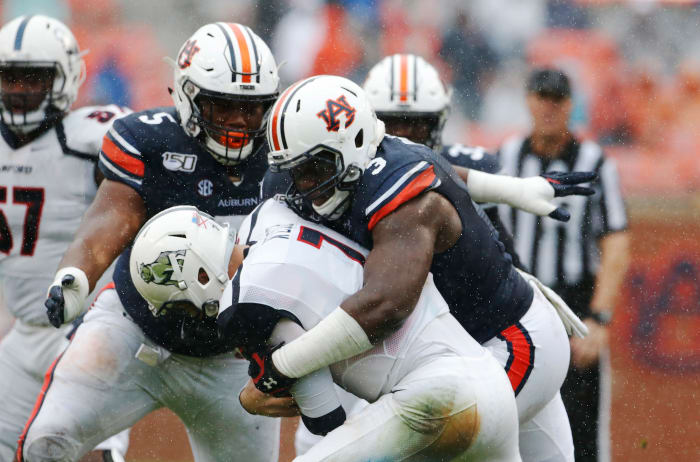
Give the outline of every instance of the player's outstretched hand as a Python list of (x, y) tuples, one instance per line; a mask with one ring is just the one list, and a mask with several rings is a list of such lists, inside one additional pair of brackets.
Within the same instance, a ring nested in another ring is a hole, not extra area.
[(283, 345), (284, 341), (278, 345), (270, 349), (253, 353), (249, 356), (249, 366), (248, 373), (252, 380), (256, 388), (264, 393), (278, 397), (289, 396), (289, 392), (296, 379), (287, 377), (278, 371), (275, 367), (272, 358), (272, 353)]
[[(575, 195), (589, 196), (595, 193), (591, 187), (585, 186), (580, 186), (581, 183), (587, 183), (596, 179), (597, 175), (595, 172), (571, 172), (567, 173), (552, 171), (540, 175), (547, 181), (554, 191), (554, 197), (561, 197)], [(566, 222), (570, 219), (570, 213), (562, 207), (558, 207), (547, 215), (556, 220)]]
[(88, 281), (84, 272), (77, 268), (63, 268), (58, 271), (52, 284), (49, 288), (45, 305), (49, 321), (54, 327), (59, 328), (64, 324), (72, 321), (82, 313), (89, 289)]

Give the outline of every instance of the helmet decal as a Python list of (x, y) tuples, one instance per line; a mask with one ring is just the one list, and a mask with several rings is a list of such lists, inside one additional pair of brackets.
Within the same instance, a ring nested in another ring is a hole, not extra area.
[(139, 273), (144, 282), (149, 283), (153, 283), (159, 285), (178, 285), (179, 281), (171, 279), (174, 273), (172, 265), (173, 260), (179, 265), (179, 271), (182, 272), (184, 265), (186, 250), (167, 251), (160, 253), (156, 260), (151, 263), (141, 263), (139, 266)]
[(249, 28), (236, 23), (215, 23), (225, 36), (230, 57), (230, 64), (232, 75), (232, 82), (237, 82), (240, 75), (242, 83), (251, 83), (253, 75), (256, 77), (256, 83), (260, 83), (260, 66), (257, 48)]
[(326, 108), (318, 113), (318, 117), (325, 121), (327, 131), (338, 131), (340, 127), (340, 121), (337, 117), (344, 113), (345, 115), (345, 119), (344, 128), (350, 127), (354, 120), (356, 110), (346, 100), (345, 95), (342, 95), (335, 100), (328, 99), (326, 102)]
[(15, 50), (20, 50), (21, 48), (24, 35), (28, 22), (34, 17), (30, 15), (25, 17), (20, 24), (18, 28), (17, 33), (15, 38), (14, 47)]
[(284, 119), (288, 104), (292, 100), (295, 93), (305, 85), (315, 80), (318, 77), (312, 77), (301, 81), (300, 81), (290, 86), (276, 102), (272, 112), (271, 123), (269, 124), (270, 136), (274, 150), (287, 149), (288, 147), (284, 132)]
[(201, 49), (196, 46), (197, 40), (188, 40), (183, 47), (178, 57), (177, 64), (180, 69), (184, 69), (190, 66), (193, 58), (196, 53)]

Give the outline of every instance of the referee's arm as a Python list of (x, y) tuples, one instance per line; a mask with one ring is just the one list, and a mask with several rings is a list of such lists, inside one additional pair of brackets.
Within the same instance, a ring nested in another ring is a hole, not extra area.
[[(629, 264), (630, 255), (626, 213), (621, 191), (618, 173), (614, 161), (605, 158), (599, 170), (601, 191), (599, 199), (603, 226), (598, 244), (600, 252), (600, 265), (597, 272), (594, 290), (589, 309), (593, 315), (598, 314), (610, 315), (613, 311)], [(584, 321), (589, 328), (589, 335), (583, 339), (572, 339), (572, 360), (575, 366), (582, 368), (589, 367), (596, 363), (602, 350), (608, 343), (608, 325), (587, 317)], [(603, 319), (607, 316), (599, 316), (598, 319)]]

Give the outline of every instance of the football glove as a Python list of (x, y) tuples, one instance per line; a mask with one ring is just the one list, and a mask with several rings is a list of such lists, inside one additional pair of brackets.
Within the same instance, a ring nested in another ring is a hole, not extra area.
[(273, 348), (262, 351), (258, 351), (248, 355), (249, 363), (248, 373), (257, 389), (262, 392), (268, 394), (278, 397), (290, 396), (290, 390), (296, 379), (285, 376), (278, 371), (275, 367), (272, 358), (272, 353), (284, 345), (284, 341)]
[(61, 268), (56, 274), (54, 281), (48, 290), (47, 297), (45, 305), (49, 321), (54, 327), (59, 328), (64, 324), (71, 322), (83, 313), (86, 300), (89, 293), (89, 283), (86, 275), (81, 269), (73, 267)]
[[(597, 176), (595, 172), (575, 172), (565, 173), (553, 171), (541, 175), (549, 184), (554, 190), (554, 197), (560, 197), (574, 195), (590, 196), (594, 194), (594, 189), (579, 184), (593, 181)], [(567, 222), (570, 218), (570, 213), (562, 207), (558, 207), (547, 215), (559, 221)]]

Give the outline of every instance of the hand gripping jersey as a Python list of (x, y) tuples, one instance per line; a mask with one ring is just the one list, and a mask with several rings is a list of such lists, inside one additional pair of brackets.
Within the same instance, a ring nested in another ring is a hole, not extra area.
[[(198, 142), (183, 131), (174, 107), (154, 109), (132, 114), (113, 126), (105, 137), (100, 155), (99, 166), (108, 179), (126, 184), (138, 192), (144, 201), (149, 218), (160, 211), (175, 205), (192, 205), (222, 221), (236, 225), (259, 204), (260, 183), (267, 168), (265, 146), (254, 146), (258, 151), (251, 155), (245, 164), (240, 166), (241, 182), (233, 183), (226, 168), (216, 161)], [(201, 357), (213, 355), (232, 350), (234, 346), (217, 336), (214, 322), (195, 321), (172, 313), (155, 318), (151, 313), (146, 303), (137, 292), (130, 278), (129, 267), (130, 247), (119, 258), (115, 267), (114, 280), (121, 302), (127, 312), (151, 340), (175, 353)], [(191, 338), (183, 333), (187, 330), (199, 331), (201, 335)]]
[(431, 269), (438, 289), (447, 302), (453, 315), (478, 342), (484, 342), (515, 322), (526, 312), (532, 301), (533, 293), (531, 288), (515, 270), (511, 260), (493, 227), (488, 223), (481, 209), (475, 206), (468, 193), (465, 185), (445, 160), (423, 145), (413, 144), (401, 138), (386, 136), (379, 147), (376, 156), (365, 171), (356, 190), (350, 210), (332, 227), (367, 248), (372, 248), (372, 230), (379, 221), (404, 203), (425, 192), (434, 191), (442, 195), (452, 203), (460, 216), (463, 230), (460, 238), (453, 247), (442, 253), (435, 255)]
[[(102, 138), (114, 120), (125, 115), (126, 111), (116, 105), (86, 107), (70, 112), (51, 128), (29, 143), (19, 146), (15, 134), (0, 122), (0, 219), (0, 277), (5, 276), (36, 279), (52, 277), (63, 254), (72, 240), (84, 213), (97, 193), (94, 172)], [(46, 324), (44, 306), (17, 307), (11, 302), (7, 307), (23, 311), (13, 313), (20, 319)], [(4, 286), (6, 300), (21, 300), (24, 296), (15, 292), (15, 287)], [(36, 287), (42, 292), (46, 287)]]
[[(321, 225), (304, 220), (291, 211), (281, 197), (266, 201), (245, 221), (239, 231), (239, 243), (251, 245), (241, 267), (227, 287), (221, 299), (222, 317), (244, 316), (255, 321), (243, 324), (247, 332), (237, 337), (254, 346), (266, 341), (279, 318), (285, 317), (295, 320), (308, 330), (333, 311), (342, 301), (361, 289), (363, 282), (363, 267), (368, 251), (341, 235)], [(414, 347), (426, 325), (439, 316), (450, 312), (429, 275), (415, 309), (399, 330), (363, 354), (332, 365), (331, 370), (335, 382), (352, 393), (371, 402), (387, 392), (415, 365), (415, 358), (408, 353)], [(473, 354), (480, 357), (484, 354), (481, 348), (473, 341)], [(244, 312), (252, 307), (256, 316), (245, 316)]]

